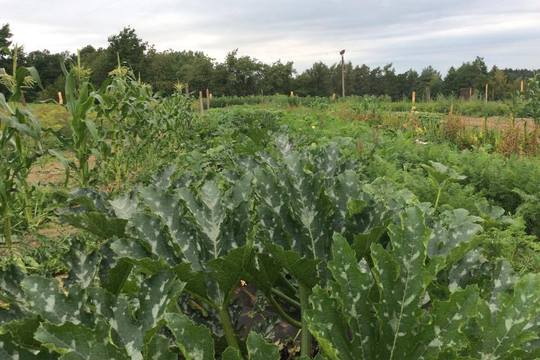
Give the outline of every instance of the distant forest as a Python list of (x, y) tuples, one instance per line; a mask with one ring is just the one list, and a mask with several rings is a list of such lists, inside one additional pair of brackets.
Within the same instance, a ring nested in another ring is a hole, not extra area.
[[(341, 93), (341, 64), (337, 63), (329, 66), (321, 62), (317, 62), (303, 72), (296, 72), (292, 62), (277, 61), (271, 64), (265, 64), (249, 56), (239, 56), (237, 50), (230, 51), (222, 63), (199, 51), (159, 51), (139, 37), (134, 28), (126, 27), (122, 31), (109, 37), (107, 48), (96, 48), (90, 45), (80, 48), (81, 63), (92, 71), (91, 80), (98, 87), (107, 77), (109, 72), (117, 66), (118, 57), (155, 90), (166, 94), (174, 91), (174, 85), (179, 82), (188, 85), (188, 90), (196, 92), (209, 88), (214, 96), (234, 96), (288, 94), (292, 91), (299, 96), (328, 96)], [(489, 86), (489, 100), (500, 100), (508, 97), (519, 88), (520, 81), (534, 75), (534, 70), (488, 68), (483, 58), (478, 57), (472, 61), (466, 62), (457, 67), (451, 67), (444, 77), (434, 67), (429, 66), (418, 72), (412, 69), (398, 74), (390, 63), (382, 67), (370, 67), (366, 65), (354, 65), (350, 62), (345, 63), (346, 95), (384, 95), (396, 100), (408, 97), (414, 89), (419, 99), (435, 98), (439, 96), (459, 96), (463, 89), (472, 88), (476, 94), (483, 94), (486, 82)], [(18, 55), (19, 64), (37, 68), (44, 88), (31, 91), (27, 96), (29, 100), (41, 100), (56, 98), (57, 92), (63, 90), (64, 80), (60, 65), (62, 61), (75, 61), (76, 55), (68, 52), (54, 53), (46, 50), (26, 52), (21, 48)], [(9, 23), (0, 27), (0, 67), (9, 72), (11, 68), (13, 43)]]

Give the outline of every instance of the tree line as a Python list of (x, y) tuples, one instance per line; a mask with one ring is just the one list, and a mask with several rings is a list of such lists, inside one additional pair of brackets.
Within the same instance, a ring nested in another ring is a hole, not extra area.
[[(109, 72), (118, 65), (118, 59), (131, 67), (141, 80), (152, 85), (155, 90), (166, 94), (174, 91), (176, 84), (181, 83), (189, 90), (196, 93), (209, 88), (215, 96), (233, 96), (288, 94), (292, 91), (300, 96), (329, 96), (341, 93), (341, 63), (329, 65), (319, 61), (300, 73), (295, 70), (292, 62), (277, 61), (271, 64), (266, 64), (250, 56), (240, 56), (237, 50), (230, 51), (222, 62), (218, 61), (199, 51), (181, 51), (173, 50), (159, 51), (139, 37), (134, 28), (126, 27), (117, 34), (108, 37), (108, 47), (98, 48), (88, 45), (80, 49), (80, 58), (83, 65), (91, 70), (91, 82), (98, 87), (107, 77)], [(350, 62), (345, 63), (346, 95), (364, 95), (387, 96), (395, 100), (409, 97), (412, 91), (417, 91), (417, 99), (431, 99), (441, 96), (460, 96), (465, 91), (484, 95), (485, 84), (489, 84), (489, 99), (500, 100), (508, 97), (519, 88), (521, 80), (532, 77), (535, 71), (524, 69), (501, 69), (495, 66), (489, 69), (483, 58), (478, 57), (472, 61), (466, 62), (457, 67), (451, 67), (445, 76), (431, 65), (419, 72), (412, 69), (399, 74), (390, 63), (381, 67), (370, 67), (366, 65), (354, 65)], [(56, 98), (57, 91), (63, 91), (64, 77), (59, 63), (68, 60), (75, 61), (76, 55), (68, 52), (54, 53), (47, 50), (33, 51), (26, 54), (21, 46), (18, 55), (19, 65), (36, 67), (40, 75), (43, 87), (28, 93), (29, 100), (41, 100)], [(9, 23), (0, 27), (0, 68), (10, 70), (13, 47)]]

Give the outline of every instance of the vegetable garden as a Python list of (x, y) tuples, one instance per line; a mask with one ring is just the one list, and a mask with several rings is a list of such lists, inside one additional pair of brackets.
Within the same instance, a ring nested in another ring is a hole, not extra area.
[[(31, 68), (13, 67), (13, 74), (3, 76), (12, 85), (9, 102), (0, 94), (0, 208), (2, 212), (0, 291), (0, 358), (5, 359), (388, 359), (535, 359), (540, 357), (540, 161), (537, 155), (538, 81), (532, 78), (527, 95), (520, 98), (519, 110), (534, 121), (528, 130), (467, 129), (456, 125), (453, 116), (385, 108), (378, 99), (367, 97), (343, 101), (286, 99), (258, 104), (229, 106), (198, 113), (192, 100), (179, 92), (162, 98), (119, 62), (101, 89), (92, 88), (87, 70), (78, 63), (64, 66), (66, 107), (53, 126), (43, 126), (38, 106), (21, 103), (26, 87), (39, 85), (39, 75)], [(33, 170), (51, 163), (63, 166), (62, 181), (28, 180)], [(511, 130), (516, 132), (515, 144), (508, 143)]]

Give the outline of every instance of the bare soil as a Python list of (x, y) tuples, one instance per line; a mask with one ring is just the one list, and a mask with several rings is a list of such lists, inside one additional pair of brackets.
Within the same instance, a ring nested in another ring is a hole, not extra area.
[[(510, 119), (506, 118), (498, 117), (488, 117), (487, 122), (487, 128), (492, 129), (504, 130), (510, 128), (512, 125)], [(475, 128), (480, 128), (480, 129), (484, 127), (484, 118), (480, 117), (476, 117), (460, 116), (460, 119), (466, 127)], [(533, 133), (535, 126), (533, 119), (527, 118), (516, 118), (515, 123), (515, 127), (519, 128), (524, 129), (525, 123), (527, 127), (527, 131)]]
[(52, 161), (44, 164), (37, 164), (32, 167), (29, 174), (27, 179), (30, 184), (35, 185), (39, 184), (44, 185), (53, 185), (62, 184), (65, 179), (65, 169), (63, 165), (57, 161)]

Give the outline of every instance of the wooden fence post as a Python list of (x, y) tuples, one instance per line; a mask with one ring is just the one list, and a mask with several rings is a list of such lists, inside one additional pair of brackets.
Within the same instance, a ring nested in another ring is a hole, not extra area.
[(473, 90), (471, 86), (469, 89), (469, 100), (473, 99), (472, 98)]
[(523, 93), (524, 91), (524, 82), (523, 78), (520, 82), (520, 92)]
[(63, 99), (62, 92), (59, 91), (58, 94), (58, 103), (61, 105), (63, 105)]
[(416, 100), (416, 91), (413, 91), (412, 94), (412, 103), (414, 107)]
[(488, 100), (488, 91), (489, 87), (488, 83), (486, 83), (485, 88), (485, 101), (487, 104)]
[(199, 91), (199, 101), (200, 111), (202, 115), (204, 112), (203, 96), (203, 92), (201, 91)]
[(208, 88), (206, 88), (206, 96), (207, 110), (211, 109), (210, 108), (210, 93)]

